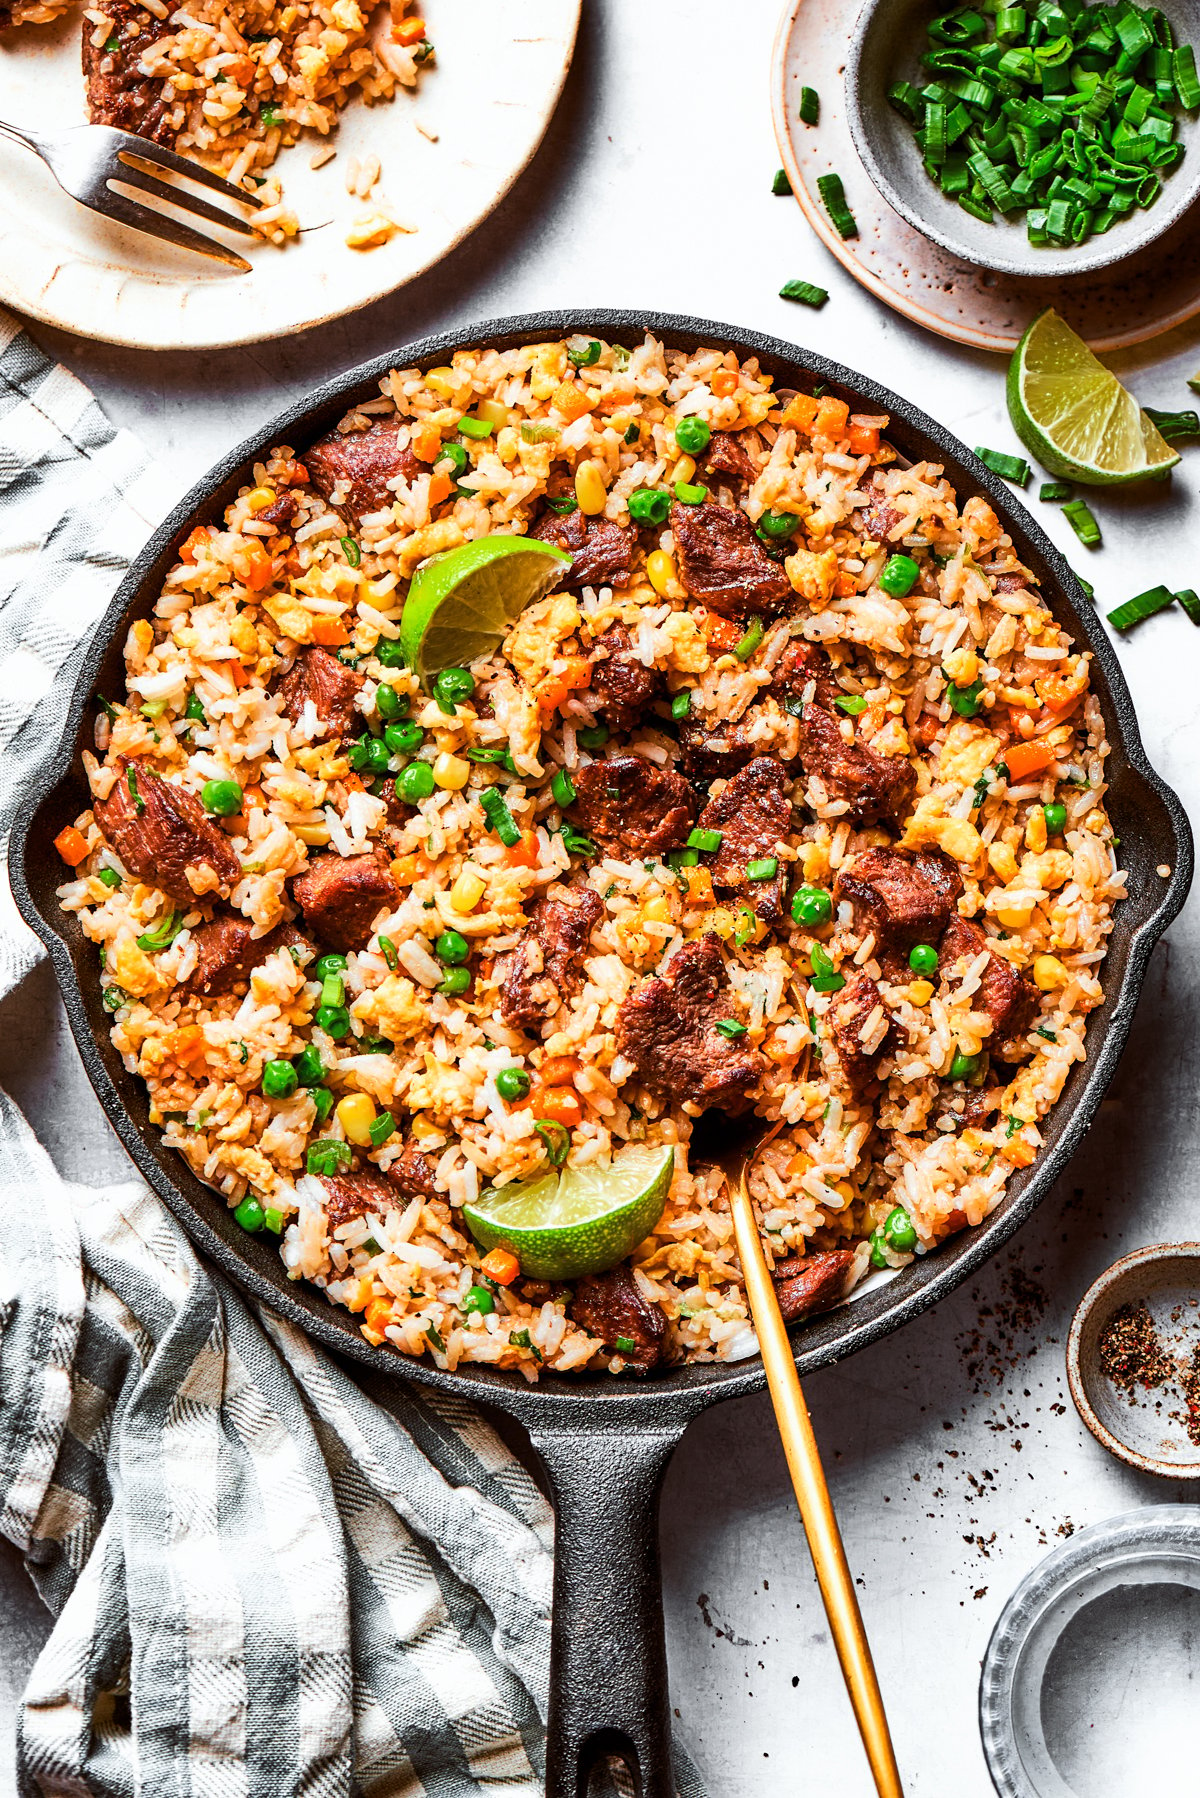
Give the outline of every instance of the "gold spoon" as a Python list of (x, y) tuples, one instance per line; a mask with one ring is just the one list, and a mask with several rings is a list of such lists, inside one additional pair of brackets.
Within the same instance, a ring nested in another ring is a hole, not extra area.
[(753, 1321), (794, 1491), (842, 1671), (880, 1798), (904, 1798), (880, 1689), (821, 1460), (773, 1282), (767, 1266), (747, 1184), (748, 1171), (758, 1152), (776, 1131), (736, 1146), (713, 1158), (726, 1174), (731, 1212)]

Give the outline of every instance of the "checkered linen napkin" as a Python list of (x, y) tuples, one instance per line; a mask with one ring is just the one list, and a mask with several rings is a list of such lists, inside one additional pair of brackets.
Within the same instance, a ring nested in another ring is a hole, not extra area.
[[(18, 1546), (56, 1622), (23, 1699), (17, 1746), (21, 1793), (151, 1798), (460, 1798), (534, 1798), (541, 1793), (552, 1567), (552, 1516), (536, 1485), (472, 1408), (397, 1381), (353, 1380), (295, 1329), (253, 1305), (198, 1261), (181, 1229), (140, 1179), (104, 1190), (64, 1183), (11, 1100), (0, 1094), (0, 1530)], [(137, 442), (110, 427), (86, 388), (43, 356), (14, 319), (0, 311), (0, 825), (6, 839), (17, 782), (47, 754), (60, 728), (80, 652), (127, 564), (172, 498)], [(16, 912), (5, 879), (0, 897), (0, 999), (18, 984), (43, 952)]]

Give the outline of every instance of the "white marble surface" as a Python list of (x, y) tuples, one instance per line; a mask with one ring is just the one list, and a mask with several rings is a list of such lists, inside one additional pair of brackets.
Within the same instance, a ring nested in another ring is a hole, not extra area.
[[(112, 417), (140, 433), (183, 488), (249, 429), (323, 378), (428, 329), (554, 304), (617, 304), (679, 310), (763, 328), (845, 361), (914, 399), (970, 442), (1016, 448), (1004, 411), (1002, 362), (929, 338), (864, 295), (814, 241), (794, 203), (769, 194), (776, 163), (766, 88), (774, 0), (747, 0), (733, 12), (719, 0), (588, 0), (575, 68), (547, 143), (503, 209), (433, 275), (368, 312), (309, 336), (224, 354), (139, 356), (39, 331), (40, 338), (94, 387)], [(1066, 1395), (1062, 1353), (1070, 1312), (1086, 1285), (1115, 1255), (1148, 1241), (1199, 1236), (1192, 1065), (1197, 1046), (1196, 908), (1189, 908), (1157, 951), (1125, 1062), (1085, 1148), (1012, 1249), (940, 1308), (889, 1341), (808, 1383), (813, 1410), (910, 1792), (930, 1798), (989, 1798), (974, 1716), (979, 1662), (1000, 1606), (1019, 1578), (1070, 1526), (1185, 1495), (1112, 1463), (1081, 1427)], [(753, 1399), (709, 1412), (688, 1436), (668, 1476), (664, 1508), (666, 1594), (674, 1705), (712, 1798), (866, 1798), (871, 1789), (840, 1682), (766, 1401)], [(66, 1172), (96, 1183), (125, 1161), (83, 1079), (44, 971), (0, 1014), (0, 1076), (27, 1107)], [(1200, 587), (1200, 449), (1189, 450), (1169, 489), (1096, 498), (1106, 547), (1088, 557), (1053, 507), (1033, 507), (1109, 605), (1159, 580)], [(1121, 647), (1151, 757), (1191, 808), (1200, 797), (1200, 758), (1193, 752), (1200, 639), (1182, 614), (1152, 621)], [(13, 1556), (0, 1556), (0, 1706), (7, 1714), (47, 1625)], [(1117, 360), (1145, 403), (1186, 405), (1184, 379), (1200, 365), (1200, 337), (1165, 339)], [(833, 297), (819, 314), (776, 299), (783, 279), (816, 279)], [(0, 1742), (0, 1793), (11, 1788), (11, 1750)], [(1014, 1302), (1016, 1280), (1035, 1282), (1037, 1303)]]

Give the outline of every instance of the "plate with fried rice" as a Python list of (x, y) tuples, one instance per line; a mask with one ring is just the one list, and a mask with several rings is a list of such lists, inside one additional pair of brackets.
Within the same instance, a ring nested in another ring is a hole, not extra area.
[[(1141, 881), (1131, 893), (1109, 812), (1112, 657), (1065, 629), (1029, 561), (1050, 567), (985, 471), (903, 451), (913, 427), (812, 377), (778, 380), (743, 337), (697, 326), (694, 339), (642, 329), (524, 333), (385, 369), (319, 436), (272, 441), (223, 485), (220, 505), (159, 550), (106, 692), (87, 699), (76, 769), (89, 788), (58, 834), (57, 902), (125, 1075), (145, 1086), (158, 1157), (164, 1149), (372, 1345), (455, 1369), (637, 1375), (693, 1363), (730, 1367), (756, 1352), (721, 1174), (691, 1143), (723, 1118), (757, 1118), (770, 1134), (749, 1183), (784, 1314), (795, 1321), (927, 1268), (942, 1244), (980, 1230), (1073, 1141), (1061, 1096), (1107, 1080), (1120, 1044), (1113, 1006), (1187, 886), (1186, 828), (1175, 817), (1176, 866), (1142, 867), (1165, 792), (1145, 769), (1130, 720), (1115, 759), (1121, 801), (1126, 852)], [(544, 1173), (555, 1142), (545, 1119), (559, 1119), (569, 1169), (604, 1169), (635, 1147), (673, 1151), (671, 1183), (657, 1222), (624, 1260), (575, 1280), (542, 1280), (486, 1257), (463, 1218), (479, 1198)], [(520, 615), (494, 652), (422, 685), (398, 649), (406, 591), (429, 560), (495, 535), (541, 540), (569, 556), (559, 585)], [(1108, 1011), (1096, 1046), (1088, 1015)]]
[(42, 164), (14, 142), (0, 141), (0, 299), (36, 318), (82, 335), (137, 347), (201, 349), (257, 341), (303, 329), (369, 304), (433, 266), (499, 203), (541, 142), (571, 62), (580, 0), (521, 0), (520, 6), (463, 0), (200, 0), (176, 7), (166, 0), (0, 0), (0, 117), (37, 132), (99, 122), (154, 139), (251, 192), (261, 204), (245, 213), (258, 238), (225, 237), (252, 260), (251, 273), (237, 274), (107, 221), (68, 199)]

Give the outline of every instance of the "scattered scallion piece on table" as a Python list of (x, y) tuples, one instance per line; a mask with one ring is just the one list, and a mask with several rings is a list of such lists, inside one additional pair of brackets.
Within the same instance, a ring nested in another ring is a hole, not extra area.
[(858, 235), (858, 227), (847, 203), (841, 178), (836, 172), (818, 177), (817, 184), (818, 192), (835, 228), (844, 240)]
[(776, 171), (773, 178), (771, 188), (772, 194), (778, 197), (789, 195), (793, 192), (789, 178), (785, 170), (781, 168)]
[(1039, 490), (1039, 499), (1044, 502), (1059, 502), (1069, 500), (1073, 490), (1068, 482), (1050, 482), (1042, 484)]
[(979, 459), (991, 470), (1006, 480), (1023, 487), (1028, 484), (1031, 474), (1030, 463), (1020, 457), (977, 445), (975, 452)]
[(1200, 436), (1200, 417), (1195, 410), (1184, 410), (1172, 412), (1146, 407), (1144, 411), (1168, 443), (1172, 443), (1184, 438)]
[(1200, 598), (1194, 590), (1184, 589), (1177, 592), (1175, 596), (1181, 607), (1194, 625), (1200, 626)]
[(1098, 522), (1085, 501), (1077, 499), (1064, 504), (1063, 513), (1080, 541), (1087, 547), (1094, 548), (1101, 544), (1101, 532)]
[(819, 94), (812, 87), (802, 86), (799, 107), (799, 121), (814, 127), (819, 122), (820, 108)]
[(828, 291), (816, 285), (801, 279), (788, 280), (780, 290), (780, 297), (800, 302), (819, 309), (826, 303), (829, 297)]
[(1095, 600), (1095, 587), (1084, 577), (1080, 574), (1076, 570), (1072, 569), (1075, 579), (1083, 590), (1088, 598), (1093, 601)]
[(1160, 585), (1133, 597), (1108, 613), (1108, 621), (1116, 630), (1124, 631), (1147, 618), (1175, 604), (1176, 596), (1166, 586)]

